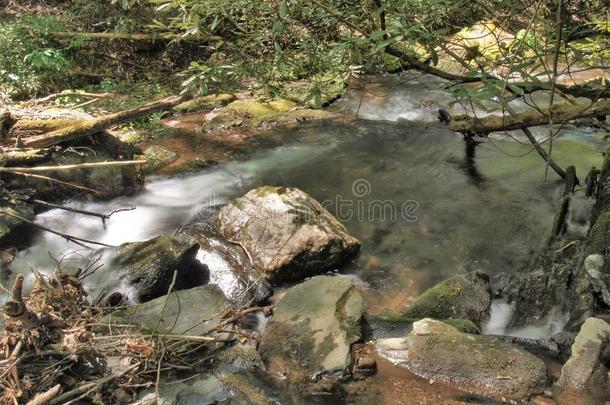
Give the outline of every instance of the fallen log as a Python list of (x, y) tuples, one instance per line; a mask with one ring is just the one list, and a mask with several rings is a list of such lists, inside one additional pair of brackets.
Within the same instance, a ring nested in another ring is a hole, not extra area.
[(46, 149), (32, 149), (28, 150), (16, 150), (4, 151), (0, 157), (0, 161), (5, 165), (9, 166), (18, 165), (29, 165), (39, 163), (48, 160), (50, 157), (50, 151)]
[[(473, 76), (453, 73), (439, 69), (428, 63), (419, 60), (417, 56), (411, 55), (391, 46), (385, 48), (386, 53), (399, 59), (403, 70), (413, 69), (450, 81), (463, 84), (470, 83), (481, 83), (487, 79), (496, 80), (501, 78), (486, 74), (481, 74)], [(582, 84), (569, 84), (555, 83), (555, 89), (567, 95), (574, 97), (582, 97), (594, 100), (602, 98), (610, 98), (610, 83), (602, 78), (598, 78), (586, 82)], [(510, 86), (506, 88), (507, 91), (517, 95), (530, 94), (539, 91), (550, 91), (551, 87), (550, 83), (540, 82), (523, 82), (511, 81)], [(512, 90), (519, 87), (520, 91)]]
[(42, 98), (30, 100), (25, 104), (37, 104), (44, 103), (55, 100), (55, 99), (63, 97), (72, 97), (91, 98), (95, 99), (104, 98), (109, 98), (114, 95), (111, 93), (94, 93), (82, 92), (64, 91), (66, 92), (54, 93)]
[(537, 126), (547, 125), (552, 115), (553, 124), (563, 124), (578, 118), (585, 118), (610, 115), (610, 100), (602, 100), (589, 104), (559, 105), (553, 106), (551, 110), (532, 110), (511, 115), (495, 116), (489, 116), (480, 118), (463, 115), (451, 117), (449, 128), (454, 131), (464, 133), (480, 135), (486, 135), (493, 132), (508, 131), (522, 129)]
[(90, 119), (84, 119), (78, 122), (63, 128), (57, 129), (47, 133), (26, 137), (23, 141), (23, 147), (43, 148), (78, 139), (104, 130), (112, 126), (148, 115), (152, 113), (169, 109), (188, 99), (188, 96), (173, 96), (146, 105), (138, 108), (127, 110)]

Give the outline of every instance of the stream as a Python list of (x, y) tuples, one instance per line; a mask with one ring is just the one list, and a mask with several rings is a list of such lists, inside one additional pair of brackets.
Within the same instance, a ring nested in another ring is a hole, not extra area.
[[(321, 202), (346, 225), (349, 231), (363, 243), (360, 255), (340, 271), (357, 279), (370, 314), (403, 310), (424, 290), (454, 274), (483, 269), (492, 276), (522, 270), (536, 254), (550, 229), (561, 186), (553, 172), (545, 182), (545, 163), (516, 132), (513, 137), (497, 134), (476, 144), (468, 143), (436, 120), (437, 105), (446, 105), (450, 98), (439, 82), (428, 78), (413, 79), (394, 77), (378, 79), (364, 88), (354, 88), (331, 106), (331, 110), (358, 114), (356, 121), (316, 121), (301, 123), (296, 129), (276, 128), (270, 130), (285, 132), (287, 141), (280, 146), (254, 152), (247, 160), (224, 163), (193, 174), (148, 178), (144, 190), (136, 195), (103, 202), (70, 201), (69, 206), (106, 213), (133, 205), (136, 210), (115, 213), (103, 228), (100, 219), (57, 210), (48, 211), (37, 216), (36, 222), (54, 229), (112, 245), (143, 240), (165, 233), (172, 234), (185, 224), (208, 221), (216, 207), (261, 185), (290, 186), (300, 188)], [(594, 129), (565, 126), (553, 146), (553, 158), (563, 167), (573, 163), (582, 178), (592, 166), (600, 167), (606, 143)], [(11, 269), (32, 279), (31, 269), (49, 273), (58, 259), (69, 266), (71, 259), (78, 263), (87, 252), (51, 233), (39, 233), (32, 246), (20, 252)], [(490, 331), (505, 332), (502, 327), (510, 313), (510, 305), (495, 302)], [(112, 269), (104, 267), (88, 280), (92, 293), (112, 280)], [(546, 331), (512, 331), (518, 335), (538, 337), (562, 328), (560, 322)], [(223, 281), (213, 268), (220, 265), (209, 258), (212, 281), (223, 286)], [(549, 129), (538, 128), (535, 134), (543, 138)]]

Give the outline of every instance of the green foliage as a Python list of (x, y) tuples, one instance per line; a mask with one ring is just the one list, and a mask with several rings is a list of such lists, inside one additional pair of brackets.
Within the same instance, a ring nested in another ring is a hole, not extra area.
[(69, 61), (63, 56), (62, 52), (54, 48), (45, 48), (43, 49), (38, 49), (30, 53), (24, 57), (24, 62), (29, 63), (36, 68), (40, 70), (49, 70), (57, 72), (69, 65)]
[(238, 67), (234, 65), (221, 65), (207, 64), (196, 62), (191, 62), (190, 67), (182, 75), (189, 77), (182, 82), (183, 89), (182, 94), (187, 92), (192, 93), (197, 93), (201, 95), (206, 95), (212, 92), (230, 89), (231, 85), (236, 83), (240, 73)]
[(55, 16), (43, 15), (23, 17), (4, 21), (0, 26), (0, 93), (9, 98), (23, 98), (42, 93), (53, 88), (66, 77), (63, 70), (69, 63), (60, 50), (50, 47), (44, 36), (46, 32), (57, 29), (65, 23)]

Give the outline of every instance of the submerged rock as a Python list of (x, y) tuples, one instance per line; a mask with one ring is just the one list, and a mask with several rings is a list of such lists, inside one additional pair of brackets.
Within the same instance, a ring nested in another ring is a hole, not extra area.
[(281, 300), (275, 305), (273, 318), (268, 324), (259, 349), (265, 363), (272, 372), (292, 383), (303, 383), (313, 377), (318, 377), (327, 374), (345, 374), (351, 363), (351, 345), (361, 339), (360, 319), (363, 313), (363, 303), (360, 294), (347, 277), (318, 276), (289, 289)]
[(562, 386), (568, 387), (576, 391), (587, 391), (592, 392), (597, 390), (601, 387), (606, 387), (606, 400), (610, 398), (609, 377), (609, 371), (608, 367), (610, 360), (610, 325), (602, 320), (597, 318), (588, 318), (583, 324), (572, 346), (572, 353), (570, 358), (563, 366), (558, 384)]
[[(211, 285), (206, 285), (186, 290), (173, 292), (168, 295), (140, 304), (135, 305), (113, 312), (106, 317), (102, 324), (112, 327), (114, 325), (133, 325), (135, 329), (175, 335), (202, 336), (208, 334), (220, 324), (224, 310), (229, 307), (229, 303), (217, 286)], [(221, 339), (229, 339), (229, 333), (215, 333), (214, 337)]]
[(181, 289), (203, 284), (208, 281), (208, 270), (195, 259), (200, 245), (192, 238), (163, 235), (143, 242), (126, 243), (120, 246), (114, 254), (109, 264), (109, 268), (118, 272), (119, 281), (115, 287), (126, 286), (134, 290), (132, 296), (138, 302), (151, 300), (167, 293), (175, 272), (176, 276), (175, 289)]
[(423, 293), (407, 311), (403, 313), (403, 317), (416, 319), (431, 318), (442, 320), (456, 318), (468, 320), (480, 326), (482, 321), (488, 318), (491, 301), (491, 290), (488, 275), (477, 271), (467, 274), (454, 276), (440, 283)]
[(299, 280), (305, 277), (335, 269), (356, 253), (360, 246), (359, 241), (349, 234), (344, 226), (315, 200), (310, 196), (297, 188), (274, 187), (266, 186), (249, 191), (245, 196), (235, 199), (220, 210), (215, 217), (215, 223), (221, 234), (230, 241), (242, 247), (250, 258), (256, 270), (264, 272), (272, 283)]
[(524, 398), (533, 393), (541, 392), (548, 383), (547, 371), (544, 362), (517, 346), (506, 343), (496, 337), (466, 334), (443, 322), (430, 319), (424, 319), (414, 323), (412, 332), (403, 338), (378, 339), (374, 345), (379, 355), (423, 378), (452, 385), (471, 394), (485, 396), (496, 400)]

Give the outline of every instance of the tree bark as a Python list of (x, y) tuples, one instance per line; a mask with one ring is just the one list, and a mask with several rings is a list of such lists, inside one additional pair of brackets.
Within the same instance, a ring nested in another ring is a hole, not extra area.
[(556, 105), (550, 110), (542, 111), (532, 110), (521, 113), (517, 113), (513, 115), (491, 116), (479, 118), (464, 115), (451, 117), (451, 121), (449, 125), (449, 129), (459, 132), (480, 135), (486, 135), (492, 132), (516, 130), (536, 126), (547, 125), (551, 116), (554, 124), (562, 124), (578, 118), (585, 118), (610, 115), (610, 100), (603, 100), (588, 104), (560, 105)]
[(189, 98), (185, 96), (174, 96), (137, 108), (123, 111), (86, 120), (82, 120), (78, 123), (46, 133), (39, 135), (31, 136), (23, 139), (23, 146), (34, 148), (45, 148), (84, 137), (104, 130), (112, 126), (157, 112), (167, 110)]

